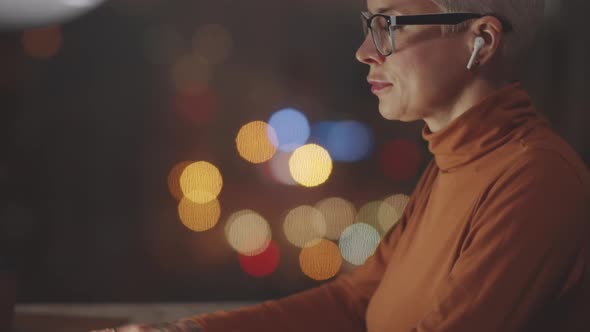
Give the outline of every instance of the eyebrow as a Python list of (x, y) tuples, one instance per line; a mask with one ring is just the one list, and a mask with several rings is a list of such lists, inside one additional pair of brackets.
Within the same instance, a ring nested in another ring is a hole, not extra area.
[(403, 15), (402, 13), (397, 10), (396, 10), (391, 7), (381, 7), (383, 8), (379, 8), (374, 12), (377, 14), (387, 14), (392, 13), (398, 15)]

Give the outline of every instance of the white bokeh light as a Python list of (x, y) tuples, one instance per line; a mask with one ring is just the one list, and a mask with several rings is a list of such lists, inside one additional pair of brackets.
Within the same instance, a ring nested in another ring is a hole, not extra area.
[(102, 3), (105, 0), (2, 0), (0, 3), (0, 28), (19, 28), (32, 27), (60, 23), (74, 18), (87, 12)]

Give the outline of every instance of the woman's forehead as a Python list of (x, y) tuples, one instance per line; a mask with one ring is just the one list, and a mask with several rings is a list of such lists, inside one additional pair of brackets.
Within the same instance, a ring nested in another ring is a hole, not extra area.
[(396, 15), (404, 15), (428, 13), (439, 12), (439, 7), (430, 0), (367, 0), (367, 8), (370, 13), (380, 13)]

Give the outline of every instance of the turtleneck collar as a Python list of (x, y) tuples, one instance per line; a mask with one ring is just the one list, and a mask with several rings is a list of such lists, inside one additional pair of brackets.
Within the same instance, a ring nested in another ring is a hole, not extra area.
[(444, 171), (452, 171), (456, 168), (462, 166), (482, 157), (500, 146), (521, 138), (533, 127), (545, 122), (536, 112), (530, 97), (523, 87), (521, 82), (515, 82), (501, 88), (485, 98), (454, 120), (446, 127), (436, 133), (432, 133), (426, 124), (422, 133), (423, 137), (429, 144), (429, 149), (434, 156), (437, 166)]

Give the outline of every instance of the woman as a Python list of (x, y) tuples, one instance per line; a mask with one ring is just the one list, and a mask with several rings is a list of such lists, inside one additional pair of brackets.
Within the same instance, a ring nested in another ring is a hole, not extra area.
[(431, 331), (467, 332), (478, 331), (590, 331), (590, 175), (587, 168), (573, 150), (553, 132), (536, 112), (528, 96), (514, 74), (533, 38), (535, 28), (542, 17), (544, 0), (368, 0), (368, 12), (361, 14), (368, 35), (356, 53), (358, 60), (370, 66), (368, 80), (379, 101), (379, 110), (385, 119), (406, 121), (425, 120), (423, 135), (435, 157), (422, 176), (400, 221), (385, 237), (373, 256), (361, 267), (319, 287), (286, 298), (231, 312), (220, 312), (157, 326), (126, 326), (116, 331), (205, 331), (209, 332), (326, 331), (352, 332)]

